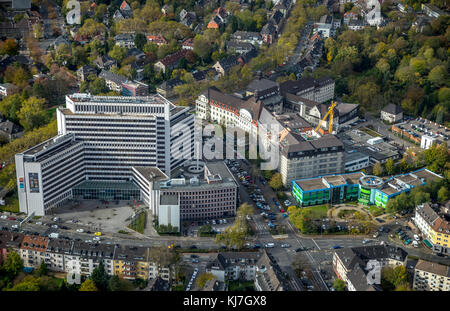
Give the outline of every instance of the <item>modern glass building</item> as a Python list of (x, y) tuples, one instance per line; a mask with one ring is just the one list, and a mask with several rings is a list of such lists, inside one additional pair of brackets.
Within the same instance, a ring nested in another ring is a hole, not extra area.
[(321, 176), (313, 178), (297, 180), (292, 182), (292, 194), (300, 206), (309, 206), (330, 203), (334, 204), (341, 203), (348, 201), (357, 201), (362, 204), (367, 205), (374, 205), (385, 208), (390, 198), (394, 197), (404, 192), (408, 192), (414, 187), (423, 185), (432, 180), (442, 179), (443, 177), (424, 168), (417, 171), (392, 177), (386, 180), (376, 176), (366, 175), (361, 172), (346, 174)]
[(74, 199), (87, 200), (105, 200), (109, 201), (118, 200), (140, 200), (140, 189), (132, 182), (113, 182), (91, 181), (86, 181), (79, 184), (72, 189)]

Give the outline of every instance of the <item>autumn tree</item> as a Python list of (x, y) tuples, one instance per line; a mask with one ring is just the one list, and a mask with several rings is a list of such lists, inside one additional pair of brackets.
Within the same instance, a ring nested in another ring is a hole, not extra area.
[(373, 174), (377, 176), (382, 176), (383, 172), (383, 170), (382, 166), (380, 162), (378, 162), (374, 165), (373, 170)]
[(207, 281), (213, 280), (214, 279), (214, 275), (211, 273), (201, 273), (196, 280), (196, 284), (200, 289), (204, 287), (206, 285)]
[(280, 173), (277, 173), (273, 175), (269, 182), (269, 186), (276, 191), (282, 189), (283, 185), (282, 181), (282, 177)]
[(92, 279), (87, 279), (82, 283), (80, 289), (79, 287), (79, 291), (98, 291), (98, 290), (95, 284)]
[(10, 56), (12, 56), (17, 55), (19, 50), (19, 46), (16, 40), (7, 38), (4, 42), (3, 41), (0, 45), (0, 53), (2, 54), (6, 54)]
[(39, 99), (35, 97), (31, 97), (24, 101), (20, 110), (18, 114), (19, 121), (26, 131), (39, 127), (45, 124), (47, 120), (47, 115), (43, 107), (45, 100), (43, 99)]
[(386, 161), (385, 166), (385, 168), (387, 175), (394, 175), (396, 171), (396, 167), (393, 159), (391, 158), (390, 158)]

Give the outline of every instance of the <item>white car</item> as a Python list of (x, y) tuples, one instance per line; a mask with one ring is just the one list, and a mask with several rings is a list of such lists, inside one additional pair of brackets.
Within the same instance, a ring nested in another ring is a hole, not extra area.
[(227, 222), (227, 220), (225, 219), (223, 219), (223, 223), (226, 224)]
[(420, 241), (420, 237), (419, 236), (415, 234), (414, 237), (414, 238), (416, 241)]
[(11, 226), (12, 228), (16, 229), (19, 227), (17, 226), (19, 225), (15, 224)]
[(4, 215), (0, 216), (1, 219), (6, 219), (9, 217), (7, 215)]
[(57, 229), (58, 227), (58, 225), (52, 225), (51, 228)]
[(215, 225), (216, 223), (216, 221), (214, 220), (212, 220), (212, 224)]
[(42, 222), (36, 222), (36, 225), (42, 225)]
[(99, 237), (94, 237), (93, 240), (95, 241), (99, 241), (102, 239)]
[(80, 233), (83, 233), (84, 231), (84, 229), (80, 229), (82, 228), (75, 230)]

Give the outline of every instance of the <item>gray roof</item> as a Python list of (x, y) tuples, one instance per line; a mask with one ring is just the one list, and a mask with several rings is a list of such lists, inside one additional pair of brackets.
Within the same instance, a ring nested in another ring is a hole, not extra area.
[(167, 180), (168, 176), (158, 168), (156, 167), (148, 167), (138, 166), (134, 166), (133, 169), (140, 173), (145, 178), (149, 181), (158, 180)]
[(265, 90), (271, 88), (278, 87), (278, 83), (270, 80), (268, 79), (255, 79), (247, 86), (247, 90), (253, 92), (257, 91), (256, 90), (260, 91)]
[(376, 259), (394, 259), (400, 261), (405, 261), (408, 254), (406, 251), (401, 248), (396, 246), (382, 245), (376, 245), (372, 246), (365, 246), (350, 248), (346, 248), (340, 249), (335, 251), (337, 256), (341, 259), (341, 261), (348, 270), (353, 269), (356, 264), (360, 264), (364, 266), (369, 260)]
[(100, 74), (99, 73), (99, 77), (103, 78), (106, 80), (112, 81), (117, 84), (119, 85), (129, 80), (125, 77), (106, 70), (102, 70)]
[(31, 0), (12, 0), (12, 8), (15, 9), (30, 9), (31, 7)]
[(175, 86), (180, 85), (185, 83), (181, 80), (177, 78), (175, 78), (173, 79), (167, 80), (160, 84), (159, 88), (163, 90), (170, 90), (174, 88)]
[(387, 113), (396, 115), (402, 112), (402, 110), (400, 106), (396, 105), (391, 103), (392, 104), (389, 104), (381, 110)]

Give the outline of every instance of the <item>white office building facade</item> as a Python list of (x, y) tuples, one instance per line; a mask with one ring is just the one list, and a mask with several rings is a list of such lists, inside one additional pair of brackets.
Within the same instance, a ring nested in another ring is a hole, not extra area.
[(143, 97), (93, 96), (85, 94), (75, 94), (66, 97), (66, 108), (57, 108), (58, 136), (16, 155), (17, 177), (20, 211), (29, 214), (33, 212), (37, 215), (44, 216), (47, 209), (60, 206), (68, 199), (72, 198), (72, 188), (86, 180), (108, 182), (132, 182), (132, 167), (157, 167), (170, 176), (171, 170), (193, 156), (194, 126), (194, 115), (190, 113), (188, 107), (178, 107), (159, 95)]

